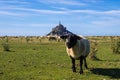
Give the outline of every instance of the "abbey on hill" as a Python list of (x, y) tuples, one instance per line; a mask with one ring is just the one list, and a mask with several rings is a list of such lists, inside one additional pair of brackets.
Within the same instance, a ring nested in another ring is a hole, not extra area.
[(53, 30), (46, 35), (49, 36), (58, 36), (70, 33), (73, 33), (69, 31), (65, 28), (67, 27), (64, 27), (60, 22), (59, 25), (58, 25), (52, 29)]

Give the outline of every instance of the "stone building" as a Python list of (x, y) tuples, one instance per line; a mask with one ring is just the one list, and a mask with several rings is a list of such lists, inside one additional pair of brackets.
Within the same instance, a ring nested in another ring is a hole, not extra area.
[(55, 27), (53, 28), (51, 32), (46, 35), (49, 36), (58, 36), (63, 35), (68, 33), (72, 33), (65, 28), (67, 27), (65, 27), (60, 23)]

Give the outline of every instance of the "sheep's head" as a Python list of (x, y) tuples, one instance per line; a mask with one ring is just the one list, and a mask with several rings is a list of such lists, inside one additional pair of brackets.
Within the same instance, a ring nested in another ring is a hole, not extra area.
[(78, 36), (77, 36), (73, 34), (69, 34), (69, 35), (60, 36), (60, 38), (64, 39), (66, 41), (66, 45), (68, 48), (72, 48), (77, 42)]

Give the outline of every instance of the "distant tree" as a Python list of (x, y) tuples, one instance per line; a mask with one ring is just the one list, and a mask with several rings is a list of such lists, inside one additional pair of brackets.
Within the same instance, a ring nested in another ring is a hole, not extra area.
[(10, 51), (10, 47), (8, 41), (9, 41), (8, 36), (4, 36), (4, 39), (2, 40), (4, 40), (2, 44), (4, 51)]
[(111, 48), (113, 53), (116, 54), (120, 54), (120, 39), (119, 38), (111, 37)]
[(98, 43), (95, 39), (94, 41), (91, 41), (91, 49), (90, 56), (89, 54), (90, 59), (95, 60), (99, 60), (96, 55), (98, 51), (97, 45), (98, 47)]

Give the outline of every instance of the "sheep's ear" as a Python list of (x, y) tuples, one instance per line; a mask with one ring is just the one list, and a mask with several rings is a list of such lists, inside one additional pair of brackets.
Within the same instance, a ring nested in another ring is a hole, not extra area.
[(74, 35), (74, 38), (79, 39), (79, 40), (82, 39), (82, 38), (76, 35)]
[(66, 36), (60, 36), (61, 39), (66, 39), (68, 37)]

